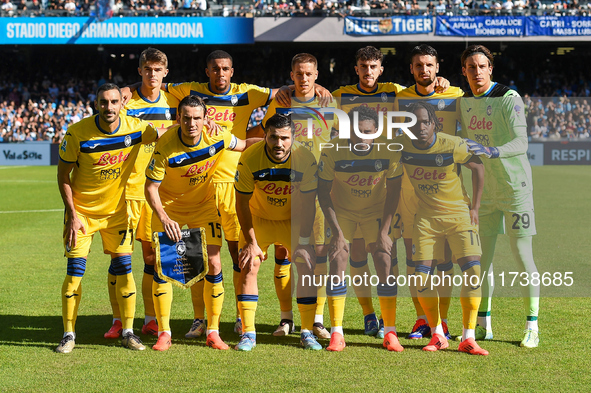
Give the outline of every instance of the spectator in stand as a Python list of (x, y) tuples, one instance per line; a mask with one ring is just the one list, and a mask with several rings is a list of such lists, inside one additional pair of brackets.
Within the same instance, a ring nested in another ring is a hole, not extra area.
[(435, 5), (432, 0), (429, 0), (429, 2), (426, 7), (429, 15), (434, 15), (435, 13)]
[(75, 0), (66, 0), (64, 7), (65, 10), (68, 11), (68, 14), (73, 15), (77, 13), (77, 7), (75, 2), (73, 1)]
[(12, 15), (15, 9), (14, 5), (9, 1), (11, 0), (2, 0), (2, 4), (0, 7), (1, 11), (9, 15)]
[(444, 0), (438, 0), (438, 3), (436, 7), (435, 5), (435, 9), (438, 15), (445, 15), (446, 11), (446, 4)]
[(202, 12), (206, 11), (207, 9), (207, 1), (205, 0), (196, 0), (196, 8)]
[(504, 0), (502, 4), (502, 10), (504, 14), (511, 14), (514, 6), (514, 3), (510, 0)]
[(482, 15), (485, 15), (490, 14), (491, 7), (488, 3), (487, 0), (482, 0), (482, 2), (479, 7), (480, 12), (478, 12)]
[(514, 9), (516, 10), (518, 14), (522, 14), (524, 9), (526, 8), (526, 2), (523, 0), (515, 0), (514, 5)]

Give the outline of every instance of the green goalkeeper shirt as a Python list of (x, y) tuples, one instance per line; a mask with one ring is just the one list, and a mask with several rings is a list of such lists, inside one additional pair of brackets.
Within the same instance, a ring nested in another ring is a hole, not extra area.
[(499, 151), (499, 158), (489, 159), (481, 156), (485, 169), (485, 182), (482, 200), (521, 199), (533, 191), (531, 169), (527, 155), (527, 130), (524, 104), (518, 93), (501, 84), (493, 83), (487, 92), (477, 97), (465, 97), (461, 99), (461, 107), (462, 137), (471, 139), (487, 147), (497, 147)]

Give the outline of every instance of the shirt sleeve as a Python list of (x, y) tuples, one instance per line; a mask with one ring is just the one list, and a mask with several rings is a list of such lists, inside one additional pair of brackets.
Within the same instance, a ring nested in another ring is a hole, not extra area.
[(268, 105), (271, 100), (271, 89), (258, 86), (254, 85), (246, 85), (248, 89), (249, 102), (252, 102), (255, 107), (260, 107)]
[(237, 141), (237, 137), (232, 134), (231, 132), (227, 131), (225, 131), (222, 135), (222, 139), (224, 143), (224, 148), (228, 150), (232, 150), (236, 147)]
[(391, 159), (390, 160), (390, 165), (386, 174), (386, 179), (392, 179), (403, 175), (403, 170), (401, 160), (402, 154), (399, 152), (394, 152)]
[(166, 91), (173, 95), (173, 96), (179, 100), (181, 100), (185, 97), (189, 95), (190, 95), (191, 89), (193, 82), (186, 82), (184, 83), (168, 83), (166, 86)]
[(158, 132), (156, 128), (151, 124), (147, 122), (142, 121), (141, 125), (143, 130), (142, 133), (142, 144), (149, 144), (157, 140), (158, 138)]
[(311, 153), (310, 155), (310, 159), (305, 169), (300, 187), (300, 191), (304, 193), (310, 192), (317, 189), (318, 178), (317, 171), (318, 167), (315, 159)]
[(273, 100), (269, 106), (264, 118), (263, 119), (261, 123), (262, 127), (265, 128), (266, 128), (266, 124), (269, 118), (271, 118), (276, 112), (277, 102), (274, 98)]
[(246, 163), (241, 159), (238, 164), (235, 176), (235, 188), (239, 193), (248, 194), (253, 194), (255, 186), (254, 183), (254, 178), (252, 172)]
[(167, 159), (166, 155), (162, 151), (162, 147), (158, 142), (155, 147), (154, 152), (146, 170), (146, 177), (151, 180), (157, 182), (161, 182), (164, 178), (166, 171), (167, 163)]
[(60, 146), (59, 151), (59, 158), (64, 162), (68, 163), (72, 163), (77, 162), (80, 151), (80, 143), (70, 130), (68, 130)]
[(335, 174), (334, 167), (335, 163), (331, 153), (333, 151), (331, 150), (321, 153), (320, 161), (318, 165), (318, 175), (320, 179), (327, 181), (333, 181)]
[(525, 106), (521, 97), (515, 91), (509, 91), (507, 95), (503, 99), (503, 113), (507, 125), (507, 129), (512, 133), (513, 139), (509, 142), (501, 146), (497, 146), (500, 158), (507, 158), (527, 153), (528, 144), (527, 139), (527, 128), (525, 116)]
[(453, 155), (454, 163), (464, 164), (471, 159), (472, 155), (468, 150), (468, 146), (465, 140), (461, 138), (457, 138), (454, 148)]

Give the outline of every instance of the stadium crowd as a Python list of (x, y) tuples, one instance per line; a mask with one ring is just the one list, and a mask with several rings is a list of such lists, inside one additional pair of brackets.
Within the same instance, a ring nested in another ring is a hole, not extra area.
[(149, 15), (184, 16), (195, 15), (236, 16), (246, 17), (259, 16), (323, 16), (342, 17), (347, 15), (362, 16), (416, 15), (588, 15), (588, 1), (574, 0), (388, 0), (256, 0), (240, 2), (221, 0), (116, 0), (107, 1), (79, 0), (2, 0), (1, 16), (91, 16), (98, 14), (109, 16), (138, 16)]
[[(31, 84), (3, 81), (0, 85), (0, 142), (52, 141), (59, 144), (69, 125), (93, 114), (94, 93), (99, 85), (106, 83), (106, 79), (84, 81), (77, 79), (59, 80), (46, 77), (40, 83), (36, 82)], [(530, 137), (542, 140), (557, 140), (566, 138), (572, 140), (589, 138), (591, 133), (591, 104), (589, 84), (583, 79), (564, 81), (558, 86), (559, 80), (549, 77), (537, 78), (534, 85), (530, 86), (524, 81), (516, 83), (510, 79), (508, 85), (523, 94), (526, 107)], [(263, 86), (277, 86), (289, 82), (267, 75), (266, 80), (248, 80)], [(250, 127), (258, 125), (266, 114), (266, 108), (259, 108), (251, 114)], [(346, 76), (337, 74), (326, 86), (332, 90), (334, 86), (350, 83)], [(126, 81), (118, 74), (113, 77), (119, 85), (132, 84), (133, 80)], [(411, 85), (409, 81), (401, 81)]]

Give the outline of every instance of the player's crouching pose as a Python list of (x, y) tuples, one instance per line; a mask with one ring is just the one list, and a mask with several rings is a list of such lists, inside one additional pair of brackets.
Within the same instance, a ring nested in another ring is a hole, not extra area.
[[(484, 168), (480, 159), (469, 152), (466, 142), (460, 138), (439, 132), (442, 127), (432, 105), (424, 101), (417, 101), (410, 106), (408, 110), (416, 115), (417, 123), (411, 129), (417, 139), (413, 140), (404, 135), (398, 139), (405, 146), (401, 153), (403, 166), (419, 200), (413, 228), (412, 249), (417, 285), (418, 299), (426, 315), (431, 331), (432, 339), (422, 350), (433, 351), (447, 348), (449, 344), (445, 336), (440, 315), (437, 285), (433, 279), (435, 267), (432, 263), (443, 256), (446, 239), (462, 271), (463, 280), (460, 297), (463, 314), (463, 333), (459, 351), (477, 355), (488, 355), (487, 351), (479, 347), (475, 340), (475, 332), (477, 313), (481, 295), (480, 282), (480, 259), (481, 251), (478, 233), (478, 215), (484, 180)], [(472, 170), (473, 200), (471, 204), (457, 171), (457, 164), (461, 164)]]
[[(221, 152), (225, 149), (243, 151), (247, 146), (246, 141), (237, 138), (228, 132), (215, 136), (210, 136), (203, 130), (206, 107), (202, 99), (191, 94), (181, 101), (177, 112), (180, 125), (170, 129), (157, 144), (146, 172), (146, 183), (145, 187), (146, 199), (153, 210), (152, 227), (153, 232), (165, 232), (170, 239), (176, 242), (181, 239), (181, 227), (186, 225), (190, 228), (205, 227), (209, 271), (205, 278), (204, 294), (209, 322), (206, 345), (216, 349), (229, 349), (219, 336), (219, 321), (224, 298), (223, 279), (220, 260), (221, 236), (220, 220), (215, 204), (215, 192), (212, 181), (212, 171)], [(154, 273), (153, 296), (158, 325), (158, 339), (153, 349), (161, 351), (167, 350), (171, 346), (170, 313), (172, 302), (172, 286)]]
[[(331, 231), (329, 251), (330, 271), (326, 290), (331, 320), (331, 339), (327, 351), (342, 351), (345, 346), (343, 334), (343, 320), (345, 299), (347, 288), (344, 275), (349, 255), (349, 246), (353, 241), (355, 231), (359, 227), (368, 251), (372, 254), (379, 281), (377, 292), (384, 322), (384, 337), (383, 346), (391, 351), (401, 352), (403, 349), (398, 340), (395, 327), (397, 285), (390, 275), (392, 242), (388, 235), (388, 230), (398, 201), (399, 189), (397, 194), (392, 193), (396, 183), (400, 187), (402, 171), (399, 165), (399, 159), (393, 160), (395, 154), (387, 149), (376, 147), (373, 139), (364, 138), (355, 131), (349, 140), (339, 140), (330, 148), (322, 151), (319, 167), (319, 185), (318, 198)], [(376, 134), (379, 121), (377, 113), (369, 107), (361, 106), (352, 109), (349, 113), (352, 129), (355, 121), (361, 134)]]
[(86, 268), (86, 261), (94, 233), (101, 232), (104, 252), (111, 255), (111, 264), (117, 273), (116, 294), (121, 316), (123, 334), (122, 345), (135, 350), (145, 349), (138, 337), (133, 334), (133, 322), (136, 298), (136, 287), (131, 271), (131, 258), (134, 237), (133, 230), (129, 227), (124, 196), (125, 184), (131, 172), (141, 144), (151, 143), (157, 139), (158, 133), (149, 123), (120, 114), (122, 107), (121, 91), (118, 86), (108, 83), (98, 88), (96, 103), (98, 114), (80, 121), (69, 128), (60, 147), (60, 160), (58, 164), (58, 185), (66, 209), (64, 231), (65, 255), (68, 259), (67, 274), (62, 287), (62, 308), (65, 333), (56, 351), (62, 353), (71, 353), (75, 344), (75, 325), (81, 297), (81, 280)]
[[(241, 227), (239, 264), (241, 269), (238, 305), (243, 323), (243, 333), (240, 341), (236, 346), (236, 350), (249, 351), (256, 345), (255, 315), (258, 299), (257, 274), (268, 247), (272, 244), (279, 244), (285, 247), (295, 263), (299, 276), (297, 291), (297, 302), (301, 317), (301, 344), (305, 349), (318, 350), (323, 349), (312, 332), (316, 307), (316, 287), (309, 284), (305, 286), (305, 277), (311, 278), (314, 274), (315, 260), (314, 247), (309, 243), (315, 215), (315, 203), (317, 183), (317, 165), (313, 154), (299, 143), (293, 144), (294, 126), (289, 115), (276, 114), (267, 120), (265, 128), (265, 140), (256, 144), (240, 158), (235, 178), (236, 200), (237, 212)], [(299, 239), (297, 248), (292, 250), (292, 228), (299, 228)], [(292, 217), (292, 210), (301, 213), (300, 217)], [(299, 209), (291, 204), (298, 203)]]

